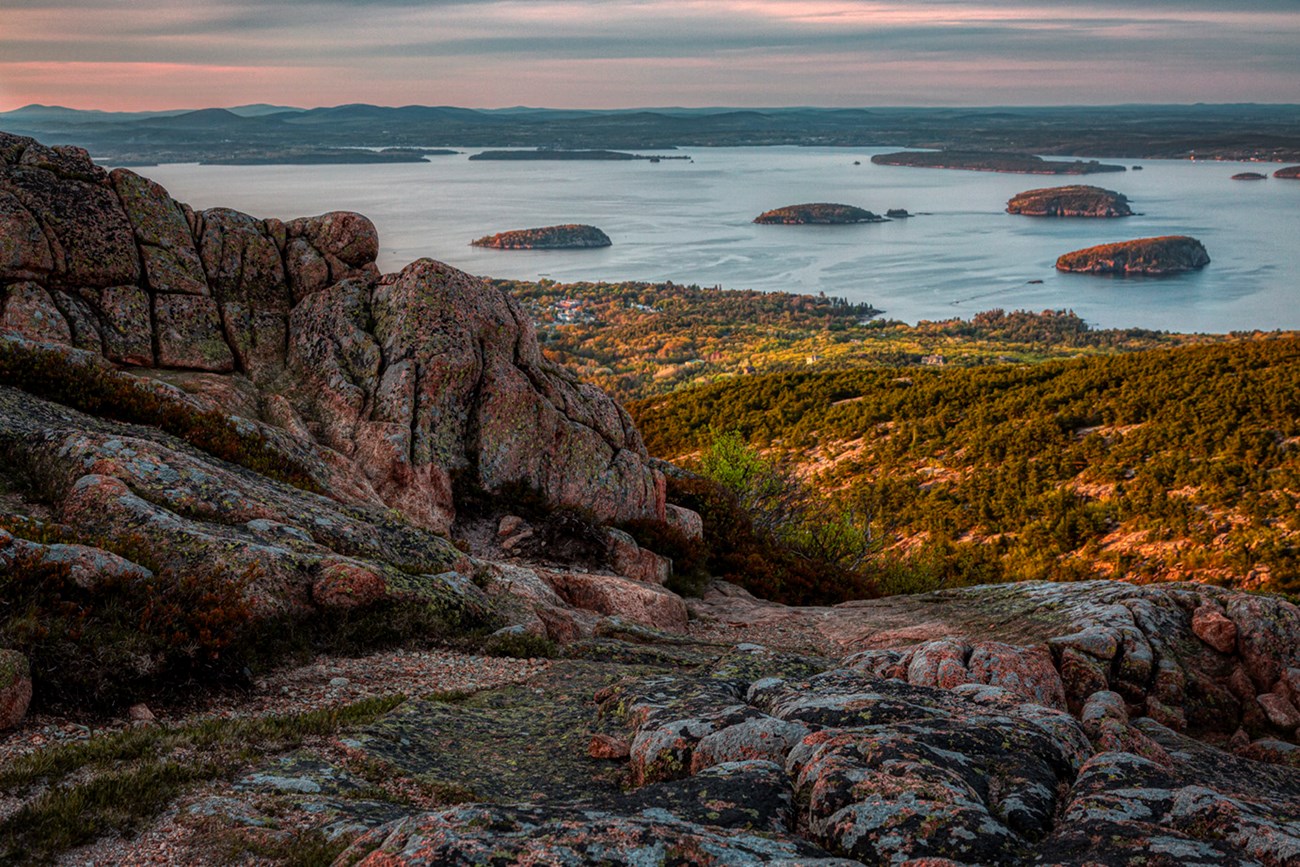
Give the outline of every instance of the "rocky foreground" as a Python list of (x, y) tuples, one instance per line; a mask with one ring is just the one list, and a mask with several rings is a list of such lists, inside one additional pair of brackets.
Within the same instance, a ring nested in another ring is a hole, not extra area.
[(1201, 241), (1185, 236), (1163, 236), (1095, 246), (1065, 254), (1057, 259), (1056, 268), (1062, 271), (1101, 274), (1125, 274), (1159, 276), (1201, 269), (1210, 263), (1210, 258)]
[[(1300, 611), (1285, 600), (1194, 585), (1006, 584), (825, 607), (791, 609), (712, 583), (700, 599), (684, 599), (667, 588), (673, 564), (612, 524), (701, 538), (700, 516), (667, 503), (662, 471), (617, 403), (542, 359), (534, 331), (514, 300), (455, 269), (427, 259), (382, 276), (374, 266), (377, 238), (367, 219), (348, 213), (267, 221), (220, 208), (197, 213), (124, 170), (105, 174), (78, 150), (0, 136), (0, 725), (26, 726), (30, 707), (103, 721), (147, 699), (159, 714), (133, 711), (135, 728), (91, 738), (87, 749), (38, 746), (0, 768), (2, 857), (138, 863), (163, 832), (179, 835), (147, 856), (182, 863), (259, 858), (348, 864), (1294, 864), (1300, 859)], [(314, 734), (289, 739), (284, 724), (171, 724), (166, 709), (179, 691), (242, 682), (257, 697), (259, 675), (296, 642), (340, 654), (336, 642), (458, 642), (463, 649), (554, 657), (521, 667), (519, 683), (465, 684), (455, 693), (403, 682), (401, 696), (310, 720)], [(271, 726), (268, 743), (239, 742), (223, 764), (205, 760), (224, 730), (243, 738)]]

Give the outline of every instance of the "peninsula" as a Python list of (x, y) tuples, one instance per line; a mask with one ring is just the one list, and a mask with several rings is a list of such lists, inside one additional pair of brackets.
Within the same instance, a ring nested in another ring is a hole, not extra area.
[(1117, 192), (1093, 186), (1073, 185), (1060, 187), (1029, 190), (1018, 194), (1009, 201), (1006, 209), (1008, 213), (1032, 216), (1067, 217), (1092, 217), (1103, 218), (1124, 217), (1133, 215), (1126, 196)]
[(832, 203), (806, 203), (769, 210), (756, 217), (752, 222), (760, 224), (797, 225), (813, 224), (822, 225), (885, 222), (889, 221), (870, 211), (854, 206)]
[(1163, 236), (1095, 246), (1069, 253), (1058, 258), (1056, 268), (1062, 271), (1105, 274), (1131, 274), (1162, 275), (1201, 269), (1211, 261), (1202, 243), (1194, 238), (1183, 236)]
[(878, 165), (955, 169), (1009, 173), (1031, 174), (1076, 175), (1126, 171), (1125, 166), (1102, 164), (1095, 160), (1084, 161), (1076, 160), (1070, 162), (1045, 160), (1035, 155), (992, 151), (969, 151), (948, 150), (944, 151), (910, 151), (874, 155), (871, 162)]
[(578, 224), (566, 224), (553, 226), (509, 231), (479, 238), (470, 243), (474, 246), (501, 249), (577, 249), (607, 247), (612, 243), (607, 234), (594, 226)]

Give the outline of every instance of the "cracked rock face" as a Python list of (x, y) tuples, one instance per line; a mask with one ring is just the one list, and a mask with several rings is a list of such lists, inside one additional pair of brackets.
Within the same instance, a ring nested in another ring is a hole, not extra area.
[(171, 198), (161, 186), (122, 168), (107, 174), (79, 148), (47, 148), (32, 140), (0, 132), (0, 330), (33, 341), (82, 349), (147, 376), (168, 377), (207, 397), (208, 405), (287, 432), (329, 468), (326, 490), (341, 502), (398, 508), (411, 523), (445, 534), (454, 520), (453, 476), (491, 493), (521, 487), (539, 492), (551, 505), (584, 508), (603, 521), (665, 518), (665, 487), (629, 417), (613, 400), (542, 359), (533, 327), (513, 299), (454, 268), (426, 259), (382, 280), (375, 265), (378, 233), (366, 217), (342, 211), (295, 220), (260, 219), (223, 207), (197, 212)]
[(633, 781), (688, 780), (712, 767), (711, 757), (782, 767), (794, 793), (795, 826), (826, 852), (864, 864), (1054, 864), (1059, 865), (1292, 864), (1300, 854), (1300, 776), (1295, 769), (1237, 757), (1174, 732), (1148, 717), (1130, 722), (1122, 696), (1112, 692), (1095, 695), (1080, 721), (1064, 710), (1038, 704), (1022, 689), (965, 681), (936, 689), (864, 670), (862, 656), (851, 659), (855, 666), (804, 676), (735, 679), (724, 664), (692, 675), (661, 676), (623, 683), (601, 695), (602, 715), (622, 721), (634, 739), (629, 763)]

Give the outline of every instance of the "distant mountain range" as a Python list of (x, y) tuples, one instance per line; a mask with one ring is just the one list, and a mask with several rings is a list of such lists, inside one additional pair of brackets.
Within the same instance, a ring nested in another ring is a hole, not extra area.
[(356, 104), (308, 109), (260, 104), (186, 111), (104, 112), (35, 105), (0, 113), (0, 129), (38, 137), (43, 141), (82, 145), (105, 161), (136, 162), (272, 157), (306, 149), (369, 147), (518, 147), (627, 149), (687, 146), (795, 145), (969, 148), (1131, 158), (1184, 157), (1294, 161), (1300, 159), (1300, 105), (1192, 105), (1081, 107), (828, 109), (804, 107), (757, 109), (717, 108), (665, 108), (613, 110), (562, 110), (521, 107), (490, 109), (415, 105), (396, 107)]

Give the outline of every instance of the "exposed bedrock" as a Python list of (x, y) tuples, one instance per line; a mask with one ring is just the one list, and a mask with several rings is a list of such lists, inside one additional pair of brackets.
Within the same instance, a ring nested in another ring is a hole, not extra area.
[(312, 456), (322, 490), (343, 503), (393, 507), (417, 525), (445, 534), (455, 517), (452, 477), (489, 492), (530, 488), (552, 505), (584, 508), (603, 521), (665, 518), (664, 484), (629, 417), (613, 400), (542, 358), (532, 326), (513, 299), (454, 268), (424, 259), (382, 279), (375, 265), (379, 241), (374, 225), (361, 215), (341, 211), (295, 220), (259, 219), (224, 207), (197, 211), (172, 199), (161, 186), (122, 168), (107, 174), (79, 148), (47, 148), (32, 140), (0, 133), (0, 331), (44, 344), (79, 348), (136, 374), (181, 386), (190, 401), (278, 431)]

